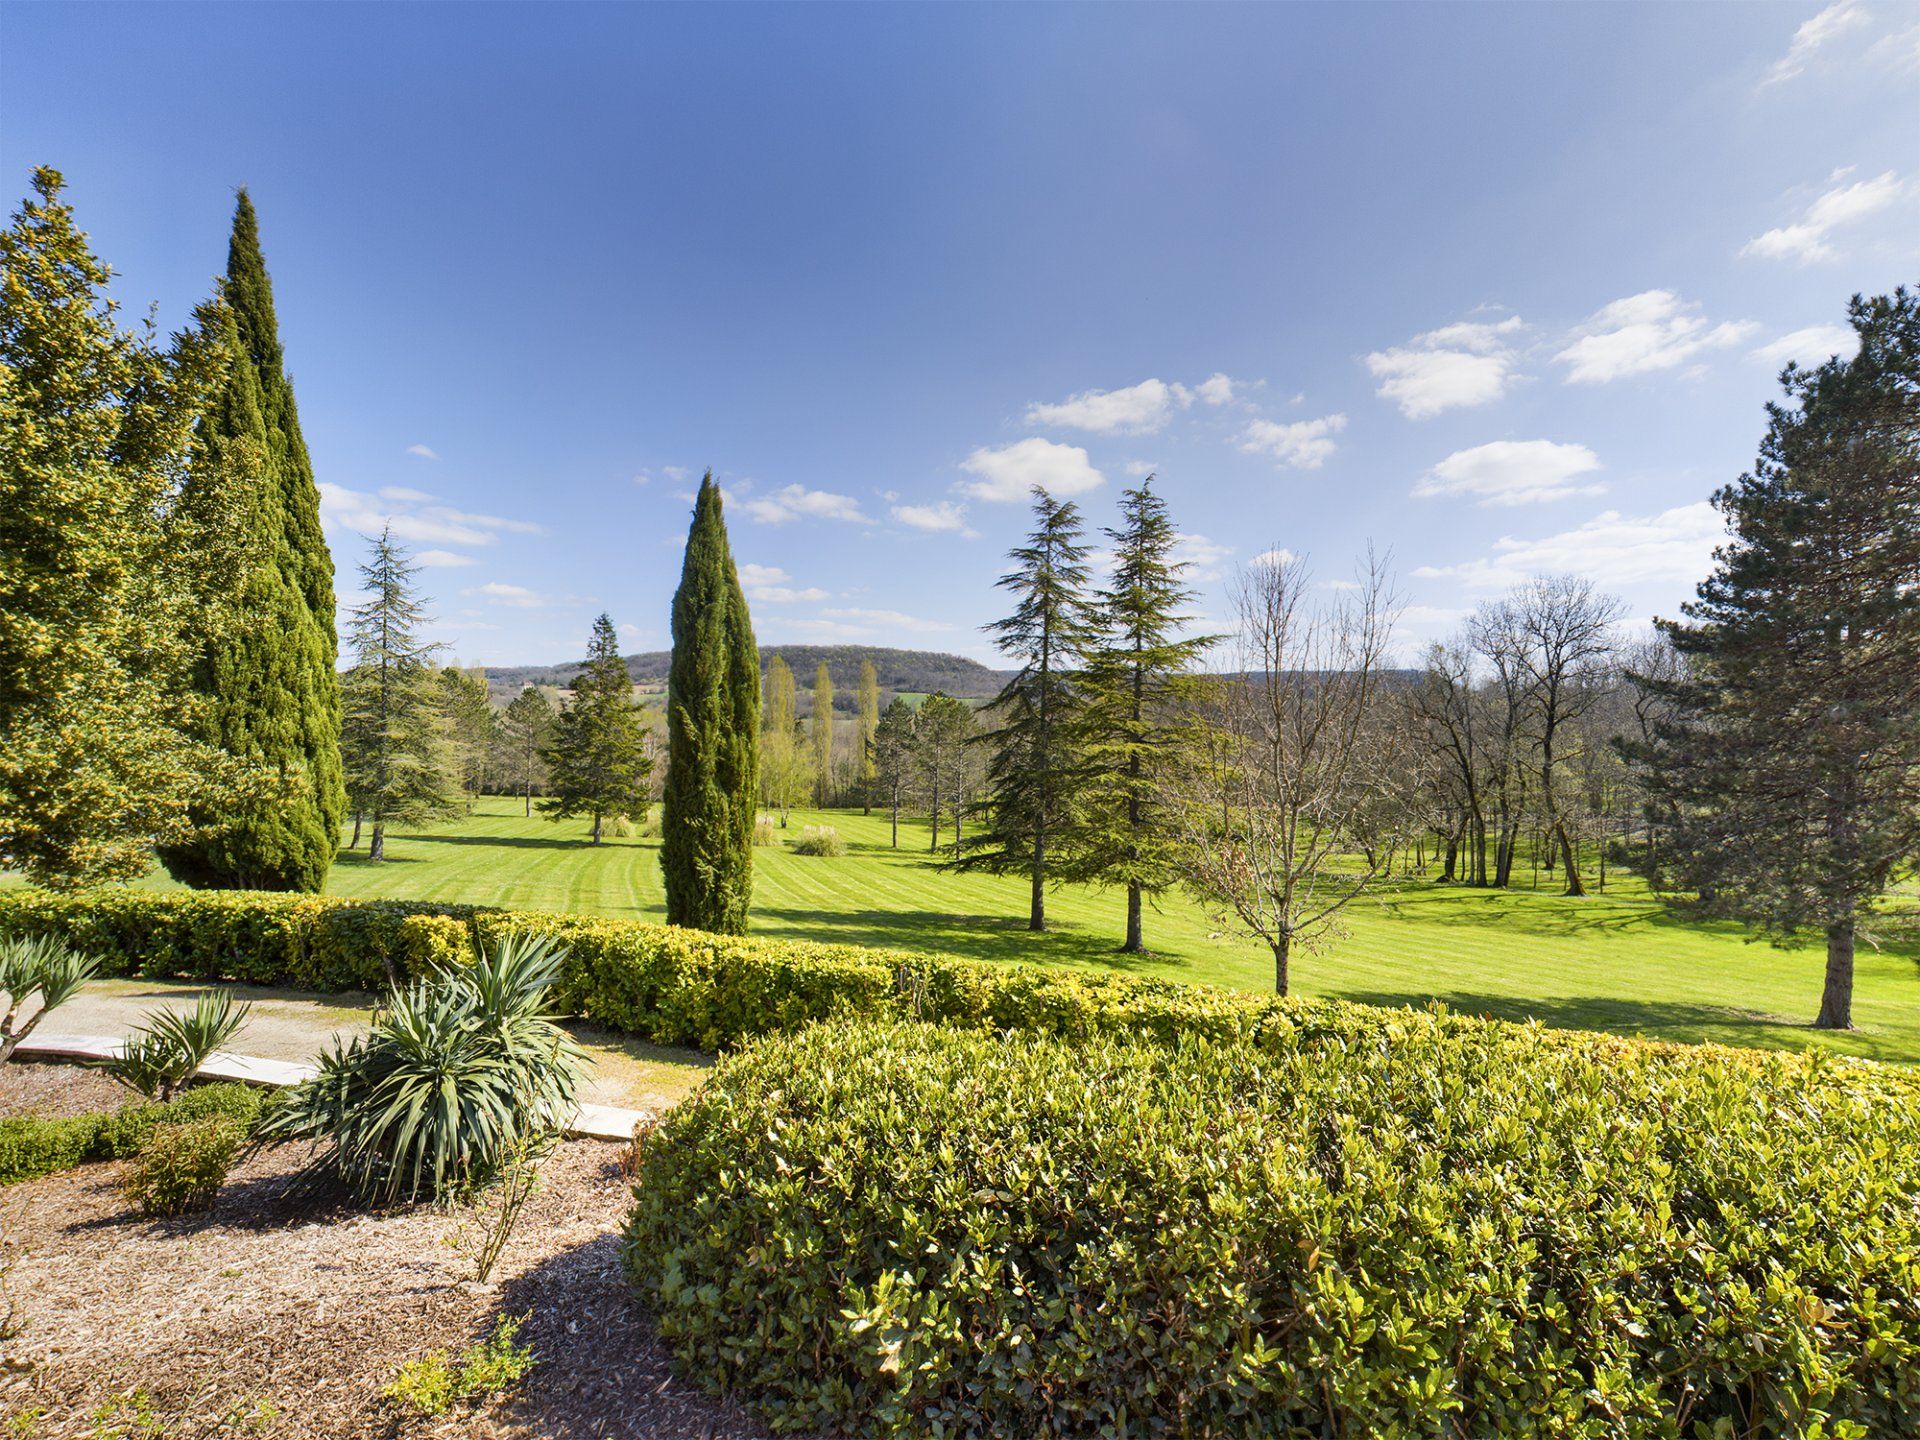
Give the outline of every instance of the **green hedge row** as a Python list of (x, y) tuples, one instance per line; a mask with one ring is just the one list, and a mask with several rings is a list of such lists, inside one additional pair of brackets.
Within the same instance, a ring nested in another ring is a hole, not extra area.
[(826, 1427), (854, 1435), (1881, 1437), (1920, 1434), (1920, 1091), (1900, 1078), (1816, 1058), (1655, 1046), (1400, 1012), (1387, 1043), (1326, 1047), (1305, 1030), (1270, 1030), (1256, 1042), (1061, 1042), (898, 1024), (827, 1025), (730, 1056), (644, 1145), (623, 1254), (687, 1374), (755, 1406), (780, 1430)]
[(265, 1101), (261, 1093), (241, 1084), (223, 1082), (189, 1088), (165, 1104), (130, 1105), (116, 1112), (99, 1112), (73, 1117), (51, 1118), (28, 1116), (0, 1118), (0, 1186), (68, 1169), (90, 1161), (132, 1158), (157, 1126), (217, 1117), (232, 1118), (250, 1127)]

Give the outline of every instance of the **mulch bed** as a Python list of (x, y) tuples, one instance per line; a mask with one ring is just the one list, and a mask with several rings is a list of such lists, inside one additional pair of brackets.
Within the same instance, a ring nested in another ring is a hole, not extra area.
[(99, 1070), (64, 1064), (30, 1060), (21, 1057), (0, 1066), (0, 1118), (29, 1115), (62, 1116), (97, 1111), (114, 1110), (136, 1098), (132, 1092)]
[[(630, 1202), (619, 1146), (574, 1140), (555, 1151), (489, 1286), (472, 1284), (470, 1262), (448, 1244), (471, 1214), (412, 1208), (373, 1213), (285, 1192), (308, 1153), (288, 1146), (257, 1155), (234, 1173), (209, 1212), (179, 1220), (147, 1220), (129, 1209), (117, 1188), (126, 1166), (106, 1162), (0, 1189), (0, 1241), (17, 1260), (5, 1287), (26, 1322), (19, 1337), (0, 1344), (0, 1418), (43, 1410), (33, 1428), (3, 1433), (57, 1440), (115, 1431), (180, 1440), (246, 1435), (305, 1437), (645, 1437), (721, 1440), (765, 1434), (765, 1426), (677, 1381), (618, 1264), (618, 1230)], [(499, 1316), (526, 1316), (519, 1339), (532, 1345), (540, 1362), (515, 1393), (476, 1410), (462, 1404), (438, 1420), (406, 1415), (379, 1395), (401, 1365), (437, 1349), (456, 1353), (490, 1334)], [(17, 1109), (31, 1089), (48, 1115), (116, 1105), (92, 1088), (100, 1077), (64, 1066), (0, 1066), (0, 1096)], [(143, 1410), (156, 1424), (130, 1425)]]

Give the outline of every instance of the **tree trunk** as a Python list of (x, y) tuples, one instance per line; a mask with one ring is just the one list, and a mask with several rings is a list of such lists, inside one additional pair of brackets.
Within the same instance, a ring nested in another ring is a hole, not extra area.
[(368, 857), (370, 861), (379, 862), (384, 860), (384, 820), (376, 816), (372, 826)]
[(1042, 830), (1036, 833), (1031, 875), (1029, 931), (1042, 933), (1045, 929), (1045, 836)]
[(891, 814), (891, 847), (897, 850), (899, 846), (899, 797), (897, 787), (892, 795)]
[(362, 815), (356, 811), (353, 818), (353, 827), (351, 839), (347, 848), (350, 850), (357, 849), (360, 841), (362, 829)]
[(1821, 1009), (1815, 1023), (1815, 1028), (1852, 1030), (1851, 1009), (1854, 964), (1855, 930), (1853, 917), (1846, 918), (1827, 927), (1828, 953)]
[(531, 818), (531, 792), (530, 781), (525, 790), (525, 817)]
[(1290, 935), (1283, 934), (1271, 942), (1275, 966), (1275, 994), (1284, 997), (1289, 994), (1290, 979), (1289, 968)]
[(1144, 953), (1142, 905), (1142, 892), (1138, 883), (1130, 882), (1127, 889), (1126, 939), (1121, 949), (1123, 953), (1135, 954)]
[(597, 845), (601, 844), (602, 830), (602, 816), (597, 810), (593, 816), (593, 825), (591, 839), (592, 844)]
[(1574, 897), (1584, 896), (1586, 892), (1579, 871), (1577, 857), (1571, 837), (1563, 821), (1557, 825), (1559, 841), (1564, 859), (1566, 880), (1566, 895)]

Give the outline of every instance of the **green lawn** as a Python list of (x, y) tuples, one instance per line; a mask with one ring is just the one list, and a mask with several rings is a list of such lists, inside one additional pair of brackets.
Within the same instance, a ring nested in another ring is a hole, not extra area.
[[(1348, 933), (1319, 954), (1295, 955), (1295, 985), (1303, 993), (1396, 1005), (1440, 999), (1460, 1010), (1674, 1039), (1775, 1046), (1823, 1045), (1862, 1056), (1920, 1062), (1920, 952), (1912, 943), (1859, 953), (1854, 1033), (1835, 1036), (1806, 1027), (1818, 1004), (1823, 955), (1812, 947), (1784, 951), (1746, 940), (1737, 928), (1676, 922), (1632, 876), (1615, 873), (1606, 894), (1573, 901), (1551, 892), (1494, 893), (1408, 881), (1349, 909)], [(1049, 897), (1055, 932), (1036, 937), (1025, 931), (1025, 889), (1018, 879), (953, 875), (927, 863), (925, 825), (902, 823), (902, 849), (890, 850), (885, 817), (795, 812), (789, 836), (806, 823), (833, 823), (850, 842), (845, 858), (808, 858), (765, 847), (756, 851), (755, 934), (890, 946), (981, 958), (1129, 969), (1254, 990), (1271, 986), (1271, 961), (1257, 944), (1217, 936), (1201, 911), (1179, 898), (1148, 918), (1149, 959), (1116, 955), (1123, 909), (1119, 894), (1073, 887)], [(583, 824), (523, 818), (518, 801), (490, 798), (470, 819), (389, 839), (389, 861), (377, 867), (348, 852), (331, 874), (330, 894), (475, 902), (659, 920), (664, 915), (655, 839), (633, 839), (588, 846)]]

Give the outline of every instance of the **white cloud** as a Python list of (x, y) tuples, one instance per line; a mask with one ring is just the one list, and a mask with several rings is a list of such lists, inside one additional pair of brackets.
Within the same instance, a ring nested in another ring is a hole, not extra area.
[(477, 563), (477, 558), (441, 549), (430, 549), (420, 553), (414, 557), (416, 563), (424, 567), (433, 568), (452, 568), (469, 566)]
[(1554, 357), (1569, 367), (1568, 383), (1602, 383), (1626, 377), (1674, 369), (1709, 350), (1737, 344), (1754, 333), (1758, 326), (1745, 320), (1711, 325), (1697, 313), (1700, 306), (1684, 302), (1671, 290), (1651, 290), (1614, 301), (1590, 317), (1572, 342)]
[(1409, 419), (1429, 418), (1452, 408), (1481, 406), (1503, 397), (1517, 361), (1508, 339), (1523, 327), (1518, 316), (1495, 322), (1461, 322), (1415, 336), (1408, 345), (1369, 354), (1365, 360), (1371, 374), (1382, 382), (1377, 394), (1396, 403)]
[(1217, 372), (1194, 388), (1195, 396), (1209, 406), (1220, 406), (1229, 404), (1236, 398), (1235, 382), (1225, 374)]
[(1503, 590), (1537, 574), (1577, 573), (1608, 589), (1650, 582), (1686, 582), (1703, 578), (1711, 566), (1713, 549), (1724, 540), (1723, 522), (1710, 503), (1703, 501), (1648, 516), (1629, 517), (1610, 510), (1571, 530), (1533, 540), (1504, 537), (1497, 541), (1490, 556), (1451, 566), (1423, 566), (1412, 572), (1419, 578), (1452, 580), (1470, 590)]
[(1181, 533), (1176, 535), (1171, 557), (1175, 562), (1187, 566), (1186, 580), (1206, 583), (1221, 578), (1226, 560), (1233, 554), (1233, 547), (1218, 543), (1201, 534)]
[(1889, 33), (1876, 42), (1869, 53), (1872, 60), (1903, 73), (1920, 73), (1920, 23), (1903, 30)]
[[(1276, 567), (1295, 563), (1300, 557), (1294, 552), (1284, 547), (1275, 547), (1262, 552), (1253, 557), (1252, 564), (1256, 566), (1271, 566)], [(1347, 582), (1335, 582), (1343, 584)]]
[(405, 504), (434, 502), (438, 497), (428, 493), (409, 488), (388, 486), (380, 489), (378, 493), (381, 498), (388, 501)]
[(440, 458), (434, 450), (424, 444), (417, 443), (407, 447), (405, 453), (418, 457), (430, 460), (436, 460)]
[(821, 519), (854, 523), (871, 523), (854, 497), (818, 490), (812, 490), (798, 484), (790, 484), (765, 496), (744, 499), (735, 492), (725, 496), (727, 502), (740, 504), (751, 517), (764, 523), (783, 524), (800, 519)]
[(979, 478), (961, 483), (960, 490), (973, 499), (1009, 504), (1026, 500), (1032, 487), (1039, 486), (1057, 498), (1087, 493), (1103, 484), (1102, 474), (1092, 465), (1085, 449), (1033, 437), (996, 449), (978, 448), (959, 467)]
[(1858, 334), (1849, 326), (1837, 324), (1821, 324), (1796, 330), (1752, 351), (1753, 356), (1777, 367), (1792, 361), (1808, 367), (1818, 366), (1834, 355), (1851, 357), (1858, 349)]
[(516, 585), (497, 582), (491, 582), (464, 590), (463, 594), (480, 597), (501, 605), (517, 608), (529, 609), (542, 608), (560, 603), (556, 598)]
[(1577, 478), (1602, 468), (1596, 453), (1584, 445), (1535, 440), (1493, 442), (1451, 453), (1416, 483), (1412, 495), (1422, 498), (1472, 496), (1483, 506), (1510, 506), (1602, 492), (1604, 487), (1596, 483), (1576, 484)]
[(1137, 460), (1132, 460), (1125, 463), (1123, 467), (1124, 472), (1131, 478), (1142, 478), (1155, 473), (1157, 466), (1152, 462)]
[(944, 622), (927, 620), (894, 610), (855, 608), (827, 608), (821, 614), (833, 620), (851, 623), (869, 629), (876, 627), (892, 631), (932, 632), (952, 630), (953, 626)]
[(1336, 446), (1332, 437), (1345, 429), (1346, 417), (1339, 413), (1317, 419), (1283, 424), (1263, 419), (1253, 420), (1239, 437), (1241, 450), (1246, 453), (1267, 454), (1284, 468), (1317, 469), (1335, 452)]
[(468, 513), (434, 502), (421, 492), (390, 488), (376, 497), (325, 482), (319, 485), (322, 519), (325, 524), (373, 536), (389, 525), (394, 536), (406, 541), (443, 545), (492, 545), (502, 532), (537, 534), (542, 530), (538, 524), (489, 515)]
[(915, 529), (939, 533), (955, 533), (965, 538), (977, 538), (977, 533), (966, 524), (966, 506), (950, 501), (939, 501), (926, 504), (894, 504), (889, 511), (894, 519)]
[(1899, 197), (1903, 186), (1892, 170), (1870, 179), (1833, 187), (1814, 200), (1800, 221), (1767, 231), (1746, 244), (1740, 254), (1777, 259), (1796, 259), (1804, 263), (1837, 258), (1838, 253), (1830, 241), (1834, 231), (1853, 225), (1889, 206)]
[(1789, 79), (1802, 73), (1818, 51), (1835, 39), (1868, 23), (1868, 12), (1855, 0), (1838, 0), (1798, 27), (1793, 36), (1787, 52), (1769, 71), (1764, 83), (1771, 84)]
[(1034, 402), (1027, 410), (1029, 424), (1062, 426), (1098, 433), (1141, 433), (1163, 427), (1176, 409), (1191, 405), (1194, 393), (1184, 386), (1150, 378), (1133, 386), (1109, 391), (1090, 390), (1071, 396), (1067, 401), (1051, 404)]
[(757, 602), (772, 603), (812, 602), (829, 598), (829, 592), (815, 587), (795, 588), (790, 585), (791, 577), (785, 570), (777, 567), (746, 563), (738, 567), (739, 579), (748, 598)]

